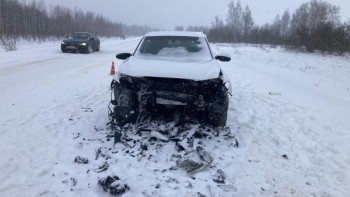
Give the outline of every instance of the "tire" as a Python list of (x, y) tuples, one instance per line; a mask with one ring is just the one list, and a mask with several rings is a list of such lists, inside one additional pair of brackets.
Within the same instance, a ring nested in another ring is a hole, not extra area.
[(224, 127), (226, 126), (227, 118), (227, 112), (226, 112), (222, 114), (218, 114), (217, 116), (218, 118), (213, 121), (212, 125), (215, 127)]
[(89, 45), (87, 49), (87, 53), (89, 54), (93, 52), (91, 45)]
[(62, 50), (61, 49), (62, 53), (66, 53), (68, 51)]
[(100, 51), (100, 44), (98, 44), (96, 50), (96, 51)]
[(216, 101), (212, 108), (210, 110), (208, 114), (208, 119), (210, 124), (215, 127), (223, 127), (226, 125), (227, 119), (227, 113), (229, 105), (229, 98), (228, 93), (226, 87), (222, 87), (216, 95), (218, 95), (218, 98), (214, 99)]
[(115, 101), (114, 112), (114, 118), (119, 126), (123, 126), (128, 123), (135, 123), (138, 115), (139, 114), (138, 105), (137, 95), (135, 94), (133, 90), (119, 84), (120, 83), (115, 83), (114, 90)]

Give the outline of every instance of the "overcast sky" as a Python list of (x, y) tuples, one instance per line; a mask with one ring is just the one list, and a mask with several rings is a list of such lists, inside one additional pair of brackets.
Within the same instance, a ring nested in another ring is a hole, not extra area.
[[(59, 4), (74, 8), (75, 6), (85, 11), (90, 10), (102, 14), (110, 19), (128, 24), (147, 25), (152, 27), (171, 30), (176, 26), (180, 25), (187, 26), (191, 25), (195, 26), (204, 25), (210, 25), (216, 15), (225, 21), (227, 10), (227, 5), (230, 0), (43, 0), (49, 5), (54, 5)], [(252, 11), (253, 17), (256, 23), (260, 25), (266, 23), (271, 22), (277, 14), (283, 14), (284, 10), (288, 9), (292, 12), (302, 3), (307, 1), (303, 0), (241, 0), (242, 6), (248, 5)], [(336, 5), (341, 7), (340, 13), (343, 21), (348, 21), (350, 18), (350, 0), (328, 0), (331, 4)]]

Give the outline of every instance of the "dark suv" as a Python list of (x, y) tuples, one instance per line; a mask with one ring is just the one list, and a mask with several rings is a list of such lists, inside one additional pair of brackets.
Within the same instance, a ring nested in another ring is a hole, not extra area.
[(100, 49), (100, 40), (94, 34), (85, 32), (77, 32), (67, 35), (66, 37), (61, 43), (61, 48), (62, 52), (79, 52), (90, 53), (94, 51), (99, 51)]

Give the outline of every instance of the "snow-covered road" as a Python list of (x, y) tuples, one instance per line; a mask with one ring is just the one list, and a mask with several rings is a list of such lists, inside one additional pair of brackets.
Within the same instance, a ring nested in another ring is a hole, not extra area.
[[(108, 196), (97, 184), (97, 177), (102, 177), (113, 173), (124, 179), (132, 189), (124, 196), (197, 196), (197, 192), (210, 196), (349, 196), (350, 172), (350, 57), (336, 57), (296, 52), (287, 52), (279, 48), (221, 44), (213, 45), (213, 50), (226, 52), (232, 54), (232, 62), (222, 64), (231, 77), (234, 92), (231, 98), (228, 125), (240, 143), (240, 148), (227, 147), (225, 142), (205, 140), (206, 149), (214, 157), (215, 167), (191, 177), (180, 171), (167, 171), (163, 173), (154, 170), (158, 168), (162, 170), (170, 167), (176, 163), (169, 158), (175, 148), (165, 145), (154, 160), (140, 162), (121, 153), (111, 156), (116, 162), (107, 171), (100, 174), (86, 172), (88, 168), (93, 168), (101, 164), (101, 160), (95, 160), (95, 149), (102, 146), (113, 148), (111, 141), (95, 141), (91, 139), (102, 139), (106, 135), (107, 111), (110, 96), (109, 87), (111, 80), (109, 73), (112, 60), (119, 64), (115, 57), (116, 52), (132, 51), (137, 45), (139, 37), (125, 40), (103, 40), (100, 52), (89, 54), (62, 54), (59, 49), (59, 42), (23, 45), (15, 52), (0, 52), (0, 196)], [(212, 179), (217, 169), (222, 169), (227, 177), (227, 184), (234, 188), (229, 191), (221, 190)], [(77, 154), (91, 159), (91, 164), (83, 166), (72, 162)], [(77, 180), (77, 186), (72, 186), (71, 177)], [(154, 188), (158, 184), (162, 184), (161, 188)]]

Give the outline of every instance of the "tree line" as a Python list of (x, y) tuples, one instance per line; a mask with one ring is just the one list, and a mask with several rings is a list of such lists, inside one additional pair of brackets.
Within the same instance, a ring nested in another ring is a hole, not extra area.
[[(200, 30), (206, 32), (211, 42), (223, 42), (264, 44), (281, 45), (299, 48), (304, 48), (308, 51), (320, 50), (323, 52), (335, 53), (341, 55), (345, 52), (350, 50), (350, 20), (346, 23), (340, 23), (339, 7), (332, 5), (325, 1), (321, 0), (312, 0), (299, 6), (292, 15), (287, 9), (282, 16), (277, 15), (272, 22), (261, 26), (255, 25), (249, 5), (242, 8), (240, 1), (235, 2), (231, 0), (228, 5), (228, 13), (225, 21), (216, 16), (210, 27), (188, 27), (187, 30)], [(176, 27), (178, 30), (182, 27)]]
[(11, 47), (15, 48), (16, 40), (19, 38), (23, 38), (29, 40), (43, 40), (54, 37), (60, 38), (72, 32), (92, 32), (99, 36), (111, 37), (116, 36), (123, 36), (126, 32), (129, 35), (141, 35), (150, 30), (150, 28), (146, 26), (128, 26), (121, 23), (111, 21), (103, 16), (90, 11), (85, 12), (76, 8), (72, 9), (57, 5), (47, 10), (44, 1), (33, 1), (30, 3), (18, 2), (18, 0), (0, 0), (0, 42), (9, 49), (11, 50)]

